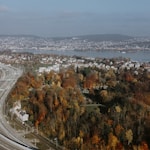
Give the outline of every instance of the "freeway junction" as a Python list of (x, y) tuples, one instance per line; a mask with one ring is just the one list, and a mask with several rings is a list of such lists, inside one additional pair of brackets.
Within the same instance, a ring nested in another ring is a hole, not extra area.
[(7, 65), (0, 63), (0, 150), (30, 150), (35, 149), (31, 143), (24, 138), (19, 135), (8, 123), (6, 120), (5, 111), (5, 101), (7, 97), (13, 86), (14, 86), (18, 79), (22, 74), (23, 73), (21, 69), (15, 68), (9, 65)]

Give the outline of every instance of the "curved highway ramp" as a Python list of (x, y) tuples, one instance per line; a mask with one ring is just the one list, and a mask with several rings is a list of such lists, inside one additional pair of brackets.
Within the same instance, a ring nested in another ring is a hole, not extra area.
[(22, 74), (22, 70), (15, 68), (9, 65), (5, 65), (1, 63), (0, 64), (0, 150), (29, 150), (36, 149), (34, 150), (38, 149), (36, 148), (26, 139), (22, 137), (18, 134), (15, 131), (7, 122), (5, 118), (5, 113), (4, 115), (5, 110), (3, 109), (5, 109), (4, 104), (5, 106), (5, 101), (10, 91), (17, 81), (18, 79)]

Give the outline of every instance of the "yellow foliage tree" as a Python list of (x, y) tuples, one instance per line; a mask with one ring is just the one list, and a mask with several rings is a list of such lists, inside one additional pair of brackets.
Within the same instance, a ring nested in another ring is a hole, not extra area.
[(114, 135), (112, 134), (114, 133), (110, 133), (108, 137), (108, 147), (107, 145), (108, 150), (116, 150), (116, 147), (119, 142), (118, 138)]
[(99, 136), (96, 134), (94, 134), (92, 138), (92, 144), (95, 145), (99, 144), (100, 140)]
[(132, 144), (133, 137), (133, 133), (131, 129), (130, 129), (126, 131), (125, 135), (128, 142), (128, 146), (131, 142)]
[(61, 124), (59, 129), (59, 133), (58, 137), (61, 142), (64, 138), (65, 136), (65, 129), (63, 124)]

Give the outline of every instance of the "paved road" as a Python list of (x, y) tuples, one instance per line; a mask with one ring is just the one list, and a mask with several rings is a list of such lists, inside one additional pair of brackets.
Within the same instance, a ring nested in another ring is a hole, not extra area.
[(14, 67), (7, 65), (1, 64), (0, 62), (0, 150), (31, 150), (33, 145), (30, 143), (25, 139), (17, 134), (16, 133), (12, 127), (11, 129), (11, 127), (7, 122), (4, 115), (5, 110), (4, 104), (5, 106), (5, 101), (11, 89), (14, 85), (19, 77), (21, 76), (22, 72), (22, 70), (14, 68)]

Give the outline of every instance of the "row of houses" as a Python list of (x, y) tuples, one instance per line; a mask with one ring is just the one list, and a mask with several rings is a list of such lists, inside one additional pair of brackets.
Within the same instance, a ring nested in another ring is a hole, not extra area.
[(129, 70), (133, 68), (136, 70), (137, 70), (141, 67), (141, 63), (138, 62), (126, 61), (123, 62), (123, 61), (118, 62), (120, 61), (113, 63), (111, 60), (108, 64), (108, 61), (106, 65), (106, 63), (102, 61), (103, 62), (96, 62), (94, 58), (94, 60), (89, 59), (89, 63), (88, 61), (86, 64), (84, 60), (80, 61), (77, 61), (73, 60), (68, 62), (68, 65), (67, 63), (63, 64), (63, 62), (58, 62), (53, 65), (46, 67), (39, 67), (38, 73), (47, 72), (53, 71), (58, 72), (60, 71), (60, 68), (66, 68), (70, 66), (71, 65), (73, 65), (76, 70), (77, 66), (78, 68), (85, 67), (85, 68), (88, 67), (95, 67), (100, 69), (109, 70), (111, 69), (117, 71), (119, 69), (125, 69)]

